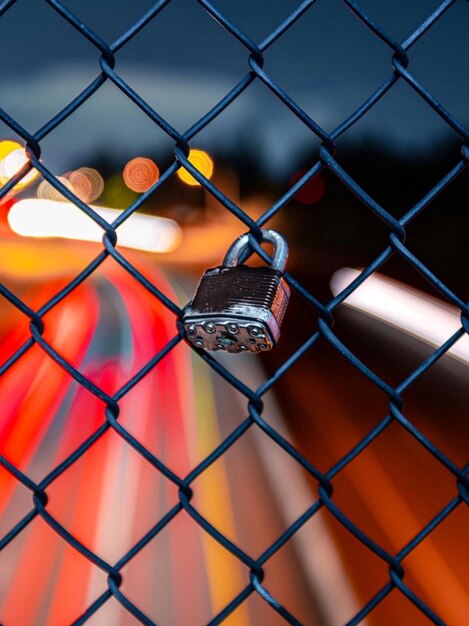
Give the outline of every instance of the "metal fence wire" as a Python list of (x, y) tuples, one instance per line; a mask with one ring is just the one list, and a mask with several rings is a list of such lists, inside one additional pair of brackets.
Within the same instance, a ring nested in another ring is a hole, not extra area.
[[(210, 110), (182, 135), (124, 81), (115, 68), (119, 52), (170, 4), (171, 0), (158, 1), (114, 42), (108, 43), (58, 0), (43, 0), (96, 48), (97, 76), (80, 94), (36, 132), (30, 132), (14, 119), (15, 112), (0, 110), (0, 119), (24, 140), (30, 161), (0, 191), (3, 198), (32, 168), (36, 168), (49, 183), (102, 228), (102, 249), (89, 265), (38, 310), (33, 310), (4, 285), (0, 286), (1, 295), (29, 319), (30, 337), (0, 368), (2, 376), (36, 344), (77, 383), (105, 404), (102, 422), (98, 429), (71, 454), (38, 483), (4, 457), (0, 458), (3, 468), (32, 493), (32, 509), (0, 541), (1, 550), (14, 540), (39, 515), (62, 540), (107, 574), (107, 587), (74, 623), (78, 625), (86, 622), (112, 597), (142, 624), (153, 625), (153, 621), (123, 593), (121, 569), (181, 513), (185, 512), (204, 531), (245, 566), (249, 582), (209, 624), (220, 624), (252, 594), (256, 594), (289, 624), (302, 623), (269, 593), (268, 576), (264, 581), (264, 566), (314, 515), (324, 508), (365, 547), (379, 557), (389, 567), (389, 580), (348, 623), (359, 624), (394, 590), (403, 595), (435, 625), (445, 623), (406, 583), (404, 559), (462, 504), (469, 505), (469, 464), (461, 468), (439, 450), (406, 416), (402, 395), (469, 330), (469, 307), (418, 258), (406, 244), (406, 226), (426, 210), (435, 197), (463, 171), (469, 160), (469, 133), (414, 76), (409, 68), (409, 51), (444, 15), (455, 4), (455, 0), (445, 0), (403, 43), (398, 43), (354, 0), (342, 1), (366, 27), (389, 48), (390, 76), (347, 118), (331, 131), (321, 128), (264, 69), (264, 61), (271, 46), (308, 12), (314, 10), (315, 0), (305, 0), (259, 44), (255, 42), (209, 0), (195, 0), (215, 21), (243, 46), (246, 52), (246, 75)], [(44, 337), (44, 316), (60, 304), (110, 256), (113, 260), (181, 320), (182, 309), (139, 272), (118, 248), (119, 227), (169, 180), (182, 166), (249, 230), (252, 251), (268, 261), (268, 256), (260, 245), (262, 227), (285, 206), (302, 187), (326, 168), (357, 196), (367, 211), (381, 218), (388, 228), (389, 244), (344, 290), (327, 303), (320, 302), (291, 275), (285, 274), (289, 285), (304, 301), (318, 312), (317, 330), (257, 389), (251, 389), (205, 352), (190, 347), (211, 368), (246, 398), (246, 417), (237, 428), (185, 477), (178, 476), (119, 423), (119, 401), (183, 340), (183, 328), (178, 320), (173, 339), (116, 393), (110, 396), (63, 357)], [(109, 80), (174, 141), (174, 160), (153, 186), (109, 224), (58, 180), (41, 161), (41, 141), (77, 111)], [(316, 161), (302, 177), (256, 221), (199, 172), (188, 160), (191, 141), (257, 80), (263, 83), (273, 95), (321, 141)], [(86, 546), (50, 513), (48, 505), (48, 488), (73, 464), (87, 453), (108, 429), (113, 429), (140, 455), (178, 489), (179, 502), (115, 563), (108, 563)], [(403, 80), (461, 139), (460, 161), (398, 220), (371, 197), (341, 166), (334, 157), (335, 142), (394, 89)], [(394, 388), (368, 368), (333, 332), (334, 311), (346, 298), (394, 255), (398, 255), (419, 272), (447, 300), (461, 311), (461, 328), (402, 382)], [(263, 416), (263, 396), (313, 345), (320, 341), (329, 343), (389, 399), (389, 412), (361, 441), (326, 472), (320, 471), (268, 423), (268, 416)], [(193, 482), (246, 433), (249, 429), (259, 429), (307, 472), (318, 485), (319, 498), (261, 554), (254, 558), (214, 527), (193, 505)], [(334, 478), (392, 424), (399, 424), (455, 478), (455, 496), (395, 555), (375, 542), (338, 507), (334, 500)], [(4, 15), (18, 0), (7, 0), (0, 4), (0, 16)]]

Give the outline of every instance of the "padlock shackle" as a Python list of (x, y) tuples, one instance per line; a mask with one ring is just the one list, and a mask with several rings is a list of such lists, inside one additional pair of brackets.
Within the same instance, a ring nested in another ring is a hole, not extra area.
[[(284, 237), (274, 230), (266, 229), (261, 229), (262, 241), (274, 245), (274, 254), (271, 266), (274, 269), (284, 273), (288, 256), (288, 245)], [(227, 252), (223, 262), (223, 266), (228, 267), (232, 267), (237, 265), (241, 254), (245, 248), (249, 246), (249, 233), (245, 233), (236, 239)]]

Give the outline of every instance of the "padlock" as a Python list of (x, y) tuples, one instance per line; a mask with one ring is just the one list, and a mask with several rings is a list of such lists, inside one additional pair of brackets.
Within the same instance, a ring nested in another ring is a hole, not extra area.
[(241, 235), (232, 245), (226, 255), (222, 265), (206, 271), (199, 283), (194, 298), (186, 310), (182, 320), (188, 340), (198, 347), (209, 351), (222, 350), (231, 353), (247, 352), (256, 353), (269, 350), (276, 345), (280, 335), (280, 328), (290, 296), (290, 290), (283, 276), (288, 256), (288, 247), (284, 238), (274, 230), (262, 230), (262, 240), (272, 244), (275, 249), (271, 266), (253, 267), (238, 263), (240, 256), (249, 244), (249, 234)]

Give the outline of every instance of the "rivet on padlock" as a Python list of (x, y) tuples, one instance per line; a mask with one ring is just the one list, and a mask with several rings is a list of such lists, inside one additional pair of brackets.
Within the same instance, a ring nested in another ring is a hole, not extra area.
[(208, 350), (223, 350), (231, 353), (246, 352), (255, 353), (268, 350), (275, 346), (280, 335), (280, 327), (290, 296), (290, 290), (283, 277), (288, 255), (288, 247), (284, 238), (274, 230), (262, 230), (262, 240), (272, 244), (275, 250), (271, 266), (253, 267), (238, 264), (239, 258), (249, 243), (249, 234), (241, 235), (230, 247), (221, 266), (206, 271), (200, 281), (193, 299), (183, 316), (183, 323), (188, 340), (196, 346)]

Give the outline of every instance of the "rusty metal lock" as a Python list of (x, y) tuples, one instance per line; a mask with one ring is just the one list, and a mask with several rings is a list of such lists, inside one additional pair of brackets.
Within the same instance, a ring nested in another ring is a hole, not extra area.
[(288, 247), (285, 239), (274, 230), (262, 230), (262, 240), (273, 245), (275, 250), (271, 266), (253, 267), (238, 263), (241, 254), (249, 246), (249, 234), (241, 235), (230, 247), (221, 266), (206, 271), (200, 281), (193, 299), (183, 316), (183, 323), (188, 340), (198, 347), (209, 351), (222, 350), (231, 353), (247, 352), (256, 353), (269, 350), (276, 345), (280, 335), (280, 327), (290, 296), (290, 290), (283, 277), (288, 255)]

